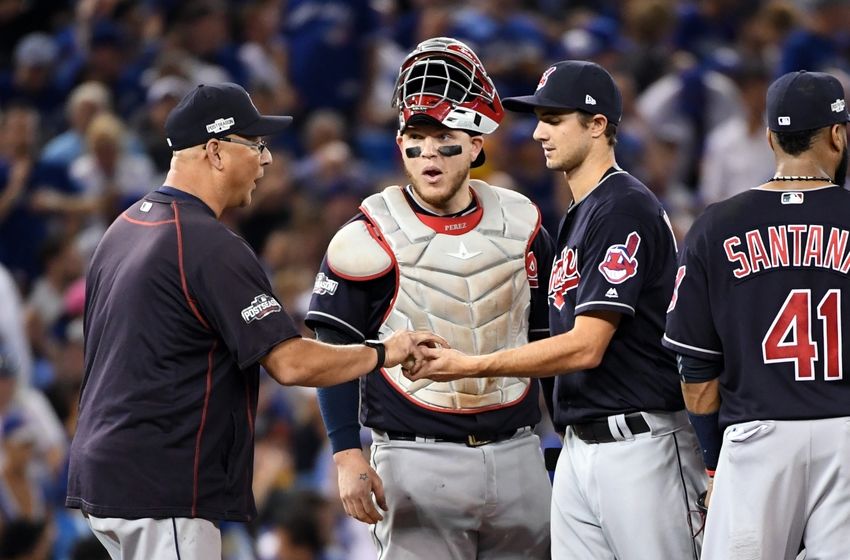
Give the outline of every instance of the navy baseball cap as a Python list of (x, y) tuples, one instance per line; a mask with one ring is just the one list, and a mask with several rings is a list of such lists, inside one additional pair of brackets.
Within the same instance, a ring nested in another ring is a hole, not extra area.
[(243, 87), (234, 83), (200, 84), (184, 96), (168, 115), (165, 125), (168, 144), (174, 151), (206, 143), (209, 139), (222, 137), (231, 134), (246, 136), (264, 136), (279, 133), (292, 123), (291, 116), (269, 116), (261, 115)]
[(507, 98), (502, 101), (506, 109), (517, 112), (534, 112), (535, 108), (545, 108), (579, 110), (592, 114), (603, 114), (611, 124), (619, 124), (622, 114), (622, 97), (611, 75), (603, 68), (597, 64), (586, 61), (571, 60), (559, 62), (548, 68), (542, 75), (534, 95)]
[(767, 108), (768, 128), (775, 132), (793, 132), (821, 128), (850, 121), (850, 115), (847, 110), (844, 91), (842, 85), (834, 76), (819, 72), (798, 71), (785, 74), (771, 84), (767, 92)]

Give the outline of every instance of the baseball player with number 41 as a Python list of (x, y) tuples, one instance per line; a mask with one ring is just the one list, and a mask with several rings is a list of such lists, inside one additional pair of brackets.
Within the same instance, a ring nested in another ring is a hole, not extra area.
[(804, 545), (807, 560), (845, 560), (850, 557), (850, 378), (843, 375), (843, 363), (850, 355), (841, 342), (850, 314), (847, 292), (850, 267), (850, 194), (844, 188), (848, 159), (845, 91), (836, 77), (816, 72), (792, 72), (781, 77), (767, 89), (768, 140), (776, 156), (776, 174), (762, 185), (708, 208), (691, 228), (680, 256), (676, 287), (669, 308), (664, 344), (679, 353), (685, 399), (704, 451), (706, 466), (717, 470), (707, 518), (703, 558), (708, 560), (793, 559)]

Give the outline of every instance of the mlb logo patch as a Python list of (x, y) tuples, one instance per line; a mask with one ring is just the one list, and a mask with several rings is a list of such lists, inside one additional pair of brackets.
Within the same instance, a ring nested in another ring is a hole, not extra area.
[(782, 116), (778, 117), (778, 124), (781, 126), (790, 126), (791, 122), (791, 120), (789, 116)]
[(800, 192), (786, 192), (782, 194), (781, 202), (783, 205), (798, 204), (804, 204), (804, 193)]
[(637, 272), (639, 264), (636, 257), (637, 250), (641, 241), (640, 235), (636, 231), (632, 231), (628, 236), (625, 244), (619, 244), (610, 246), (606, 252), (605, 257), (598, 267), (598, 269), (609, 283), (620, 284), (635, 276)]

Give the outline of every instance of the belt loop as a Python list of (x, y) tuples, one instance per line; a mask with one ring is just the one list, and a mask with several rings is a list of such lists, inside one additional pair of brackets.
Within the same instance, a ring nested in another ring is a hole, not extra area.
[(615, 420), (616, 424), (623, 436), (625, 441), (631, 441), (635, 439), (635, 437), (627, 423), (626, 420), (625, 414), (620, 414), (615, 416)]
[(619, 415), (609, 416), (607, 419), (608, 429), (615, 441), (625, 441), (625, 438), (619, 428), (619, 419), (625, 416), (621, 414)]

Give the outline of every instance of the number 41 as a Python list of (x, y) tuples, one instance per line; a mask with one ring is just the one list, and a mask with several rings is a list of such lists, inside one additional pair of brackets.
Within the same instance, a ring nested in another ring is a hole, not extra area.
[[(818, 348), (812, 339), (810, 322), (811, 312), (811, 289), (795, 289), (790, 292), (767, 332), (762, 343), (763, 358), (765, 363), (794, 362), (797, 381), (815, 380), (814, 366), (818, 358)], [(843, 378), (841, 343), (841, 292), (836, 288), (827, 292), (816, 308), (817, 316), (823, 322), (824, 360), (825, 380), (839, 380)]]

